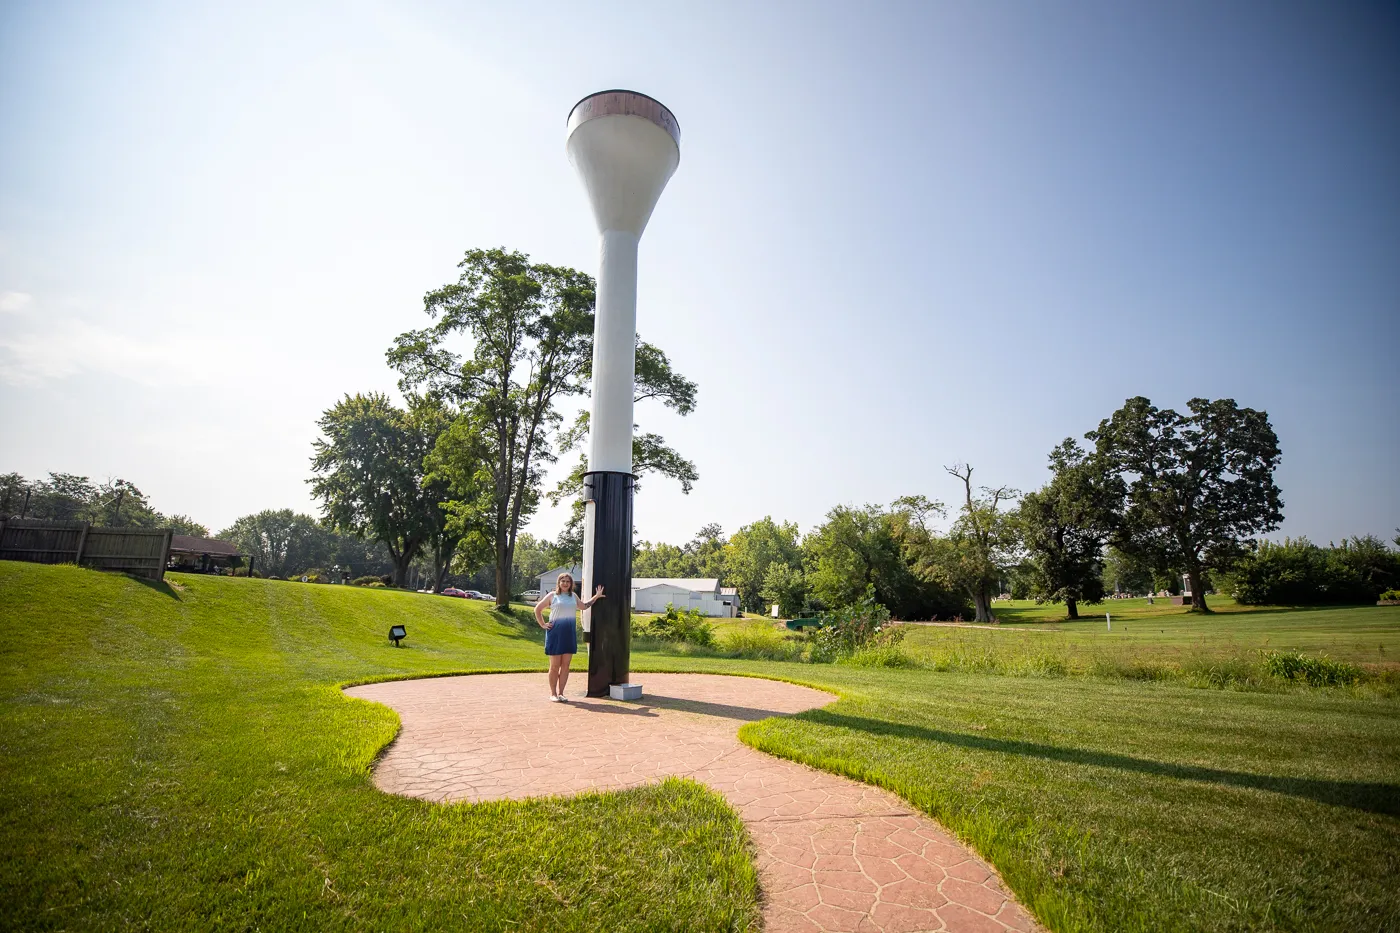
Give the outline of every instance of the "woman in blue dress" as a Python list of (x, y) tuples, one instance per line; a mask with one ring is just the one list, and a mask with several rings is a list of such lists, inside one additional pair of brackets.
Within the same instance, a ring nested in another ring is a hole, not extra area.
[[(593, 599), (579, 600), (574, 592), (574, 580), (570, 574), (562, 573), (557, 580), (555, 591), (544, 596), (534, 608), (537, 624), (546, 631), (545, 652), (550, 661), (549, 674), (550, 698), (552, 702), (567, 702), (564, 691), (569, 675), (572, 656), (577, 652), (577, 611), (589, 608), (605, 595), (602, 585), (597, 587)], [(546, 608), (550, 608), (550, 617), (547, 623), (543, 613)]]

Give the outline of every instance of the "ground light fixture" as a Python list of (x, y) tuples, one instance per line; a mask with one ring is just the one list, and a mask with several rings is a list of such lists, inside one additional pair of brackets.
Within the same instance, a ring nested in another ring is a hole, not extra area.
[(406, 627), (403, 625), (393, 625), (389, 631), (389, 638), (393, 643), (395, 647), (400, 647), (399, 643), (401, 639), (406, 638)]

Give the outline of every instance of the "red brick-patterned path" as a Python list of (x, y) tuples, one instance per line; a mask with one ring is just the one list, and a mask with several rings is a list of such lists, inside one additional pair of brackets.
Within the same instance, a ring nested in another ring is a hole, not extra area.
[(393, 682), (354, 687), (347, 694), (386, 704), (399, 713), (403, 729), (375, 770), (376, 785), (388, 792), (440, 801), (481, 801), (629, 787), (675, 774), (695, 779), (722, 793), (741, 815), (756, 846), (767, 933), (794, 931), (1026, 931), (1039, 929), (987, 865), (927, 817), (886, 791), (758, 752), (735, 737), (740, 723), (820, 707), (835, 699), (827, 693), (782, 682), (731, 676), (653, 673), (637, 677), (647, 688), (643, 701), (628, 703), (583, 698), (583, 677), (575, 675), (568, 703), (549, 703), (544, 674), (481, 675)]

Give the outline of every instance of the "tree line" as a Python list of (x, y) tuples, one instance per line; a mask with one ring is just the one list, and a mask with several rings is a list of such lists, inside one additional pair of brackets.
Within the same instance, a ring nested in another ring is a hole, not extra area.
[(59, 522), (86, 522), (97, 527), (171, 528), (178, 534), (209, 536), (207, 528), (186, 515), (165, 515), (151, 506), (146, 495), (130, 481), (119, 478), (97, 483), (87, 476), (65, 473), (49, 473), (46, 479), (30, 481), (17, 472), (0, 474), (0, 516)]
[[(959, 491), (954, 509), (921, 495), (901, 497), (888, 505), (836, 506), (804, 537), (795, 525), (766, 517), (725, 538), (717, 525), (708, 525), (686, 545), (641, 542), (633, 565), (637, 576), (721, 577), (738, 588), (744, 609), (758, 612), (775, 603), (786, 616), (845, 607), (871, 596), (901, 619), (965, 617), (989, 622), (993, 598), (1001, 594), (1065, 604), (1068, 617), (1077, 618), (1080, 603), (1099, 603), (1111, 592), (1179, 591), (1184, 577), (1195, 609), (1208, 611), (1207, 593), (1213, 586), (1246, 602), (1368, 602), (1400, 583), (1400, 554), (1373, 536), (1352, 538), (1336, 548), (1319, 548), (1304, 539), (1276, 545), (1261, 538), (1282, 522), (1282, 497), (1272, 477), (1282, 454), (1266, 412), (1241, 407), (1233, 400), (1191, 399), (1184, 414), (1135, 397), (1085, 435), (1088, 447), (1069, 437), (1049, 454), (1050, 480), (1032, 492), (974, 484), (972, 467), (961, 463), (944, 468)], [(952, 516), (950, 528), (936, 532), (930, 521)]]
[[(1113, 589), (1173, 589), (1184, 576), (1195, 609), (1207, 611), (1207, 592), (1214, 583), (1239, 581), (1248, 597), (1287, 590), (1276, 578), (1307, 572), (1329, 592), (1360, 594), (1394, 578), (1394, 552), (1375, 538), (1352, 539), (1339, 555), (1319, 557), (1298, 541), (1277, 552), (1261, 540), (1282, 522), (1282, 497), (1273, 477), (1281, 454), (1266, 412), (1238, 406), (1233, 399), (1191, 399), (1184, 414), (1137, 396), (1078, 440), (1069, 437), (1049, 453), (1050, 480), (1031, 492), (976, 483), (970, 464), (944, 467), (957, 492), (952, 505), (916, 493), (885, 505), (835, 506), (810, 533), (766, 517), (726, 536), (709, 524), (687, 545), (639, 542), (634, 576), (717, 577), (737, 587), (746, 611), (777, 604), (788, 615), (874, 598), (901, 619), (965, 616), (989, 622), (993, 597), (1005, 593), (1064, 603), (1069, 618)], [(365, 570), (384, 565), (393, 585), (404, 586), (417, 569), (438, 590), (451, 578), (489, 581), (500, 606), (528, 585), (529, 575), (581, 558), (584, 415), (565, 423), (565, 403), (586, 394), (591, 380), (595, 282), (577, 270), (534, 262), (521, 253), (499, 248), (466, 252), (455, 280), (424, 295), (427, 327), (401, 334), (385, 354), (405, 400), (401, 406), (380, 392), (348, 394), (321, 415), (308, 481), (321, 506), (320, 520), (283, 510), (245, 516), (220, 533), (257, 558), (265, 572), (285, 576), (333, 562)], [(172, 527), (207, 536), (207, 529), (185, 516), (160, 516), (125, 479), (101, 484), (63, 473), (34, 484), (10, 473), (0, 479), (0, 514)], [(683, 415), (693, 412), (698, 391), (659, 347), (637, 339), (635, 402), (664, 405)], [(635, 432), (633, 465), (641, 486), (651, 476), (670, 477), (688, 493), (698, 478), (694, 465), (655, 433)], [(571, 519), (556, 541), (542, 542), (521, 532), (545, 497), (572, 503)], [(545, 489), (545, 470), (570, 453), (576, 464), (553, 489)]]

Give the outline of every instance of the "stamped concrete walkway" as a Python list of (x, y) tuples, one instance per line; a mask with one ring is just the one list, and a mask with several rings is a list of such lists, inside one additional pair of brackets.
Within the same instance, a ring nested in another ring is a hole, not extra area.
[(739, 742), (735, 733), (743, 722), (799, 712), (833, 702), (828, 693), (781, 682), (732, 676), (654, 673), (637, 677), (647, 688), (643, 701), (627, 703), (583, 698), (583, 677), (575, 674), (568, 703), (549, 703), (544, 674), (480, 675), (392, 682), (350, 688), (347, 694), (382, 703), (399, 712), (403, 729), (375, 770), (375, 782), (383, 791), (439, 801), (483, 801), (631, 787), (672, 775), (694, 778), (722, 793), (741, 815), (756, 847), (767, 933), (795, 931), (1026, 931), (1039, 929), (986, 864), (928, 818), (884, 790), (758, 752)]

